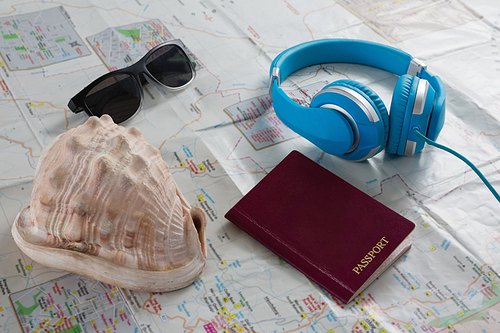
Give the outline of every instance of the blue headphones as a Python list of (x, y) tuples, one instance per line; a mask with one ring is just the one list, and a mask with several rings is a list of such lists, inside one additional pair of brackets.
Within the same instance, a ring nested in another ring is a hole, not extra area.
[[(327, 39), (303, 43), (286, 50), (273, 59), (270, 72), (270, 92), (276, 114), (287, 126), (329, 154), (335, 155), (347, 160), (360, 161), (370, 158), (385, 148), (387, 153), (410, 156), (422, 150), (425, 142), (414, 133), (415, 128), (432, 140), (436, 140), (444, 124), (445, 114), (445, 88), (440, 78), (429, 73), (424, 64), (399, 49), (367, 41), (340, 39)], [(340, 80), (327, 85), (313, 97), (309, 107), (301, 106), (288, 97), (279, 85), (290, 74), (302, 68), (323, 63), (342, 63), (365, 65), (378, 68), (400, 76), (394, 90), (391, 103), (390, 116), (383, 102), (373, 90), (359, 82), (348, 80)]]

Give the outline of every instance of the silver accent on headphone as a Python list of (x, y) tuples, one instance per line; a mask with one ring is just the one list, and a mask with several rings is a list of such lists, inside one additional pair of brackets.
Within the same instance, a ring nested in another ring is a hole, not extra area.
[[(429, 87), (429, 82), (426, 80), (417, 78), (418, 80), (418, 85), (413, 106), (412, 115), (421, 115), (423, 114), (426, 98)], [(407, 140), (406, 139), (404, 155), (407, 156), (411, 156), (415, 154), (416, 147), (417, 143), (415, 141)]]
[(407, 140), (406, 142), (404, 155), (407, 156), (411, 156), (415, 154), (416, 147), (417, 143), (415, 141)]
[(379, 152), (380, 148), (380, 146), (376, 146), (378, 147), (373, 148), (366, 156), (360, 159), (356, 160), (352, 160), (352, 162), (359, 162), (364, 161), (372, 157)]
[(359, 129), (355, 121), (349, 113), (344, 109), (337, 105), (333, 104), (324, 104), (319, 107), (322, 108), (327, 108), (332, 109), (339, 112), (344, 116), (345, 116), (347, 120), (353, 129), (354, 139), (353, 145), (350, 148), (345, 154), (350, 153), (356, 149), (359, 145), (360, 140)]
[(372, 157), (380, 150), (380, 146), (376, 146), (378, 147), (373, 148), (365, 157), (359, 160), (358, 160), (354, 162), (359, 162), (367, 159)]
[(281, 82), (280, 74), (280, 70), (278, 67), (274, 67), (272, 71), (272, 72), (269, 85), (269, 95), (271, 98), (271, 103), (272, 101), (272, 86), (276, 78), (278, 85), (279, 86)]
[(426, 80), (422, 79), (418, 79), (418, 85), (414, 103), (412, 113), (414, 115), (419, 115), (423, 114), (425, 103), (426, 98), (429, 87), (429, 82)]
[(410, 62), (407, 70), (407, 74), (409, 74), (413, 76), (417, 76), (423, 69), (427, 69), (427, 65), (422, 61), (416, 58), (413, 58)]
[(368, 101), (367, 99), (357, 92), (347, 87), (339, 86), (329, 86), (318, 93), (313, 97), (315, 98), (320, 95), (328, 92), (337, 93), (344, 96), (349, 98), (355, 102), (362, 110), (368, 118), (370, 122), (374, 123), (380, 121), (378, 114), (372, 105)]

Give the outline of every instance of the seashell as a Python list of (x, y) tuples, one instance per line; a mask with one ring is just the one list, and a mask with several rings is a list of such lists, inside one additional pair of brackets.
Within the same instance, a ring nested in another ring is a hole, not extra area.
[(190, 206), (180, 191), (158, 149), (147, 143), (137, 128), (126, 129), (113, 123), (109, 116), (104, 115), (100, 118), (90, 117), (86, 123), (62, 134), (52, 141), (42, 152), (35, 174), (30, 205), (19, 213), (12, 228), (13, 239), (25, 254), (43, 265), (79, 274), (120, 287), (142, 291), (169, 291), (184, 287), (192, 283), (203, 270), (206, 260), (206, 242), (205, 238), (206, 216), (200, 208)]

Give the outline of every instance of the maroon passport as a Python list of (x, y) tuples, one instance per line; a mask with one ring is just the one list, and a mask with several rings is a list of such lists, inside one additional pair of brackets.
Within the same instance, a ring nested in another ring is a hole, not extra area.
[(410, 234), (415, 227), (413, 223), (356, 188), (297, 151), (293, 151), (228, 211), (225, 217), (344, 303), (348, 303), (361, 292), (401, 255), (411, 246), (412, 240)]

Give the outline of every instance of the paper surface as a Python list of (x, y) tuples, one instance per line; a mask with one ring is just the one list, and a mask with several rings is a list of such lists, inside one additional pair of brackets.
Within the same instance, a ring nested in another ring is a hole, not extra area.
[[(442, 77), (447, 89), (447, 110), (445, 126), (437, 142), (457, 150), (473, 161), (498, 190), (500, 186), (500, 81), (499, 6), (492, 0), (482, 0), (466, 6), (461, 1), (336, 1), (319, 0), (193, 1), (99, 1), (17, 2), (8, 0), (0, 3), (0, 32), (4, 41), (15, 36), (46, 34), (50, 23), (39, 31), (28, 22), (18, 25), (19, 32), (7, 31), (3, 27), (15, 17), (46, 17), (32, 14), (61, 7), (68, 23), (67, 38), (78, 36), (90, 53), (63, 60), (39, 64), (36, 68), (12, 69), (0, 43), (0, 89), (0, 332), (23, 332), (16, 315), (17, 309), (8, 296), (68, 274), (37, 264), (20, 252), (9, 233), (16, 214), (29, 204), (34, 172), (41, 151), (55, 136), (86, 121), (86, 114), (72, 114), (67, 107), (69, 99), (96, 78), (109, 71), (106, 61), (90, 44), (89, 37), (110, 32), (109, 28), (144, 29), (153, 20), (159, 20), (173, 38), (181, 38), (199, 63), (196, 79), (189, 88), (175, 93), (146, 86), (143, 108), (125, 127), (138, 126), (149, 143), (159, 148), (189, 202), (204, 209), (208, 216), (208, 260), (204, 272), (194, 284), (177, 292), (154, 294), (122, 291), (142, 332), (367, 332), (456, 332), (499, 331), (500, 292), (498, 271), (500, 266), (499, 204), (468, 166), (447, 153), (427, 146), (420, 154), (406, 158), (381, 153), (364, 163), (347, 162), (321, 152), (304, 139), (290, 134), (269, 145), (257, 146), (225, 110), (263, 98), (268, 92), (270, 62), (278, 53), (298, 43), (321, 38), (357, 38), (393, 45), (426, 62), (429, 71)], [(226, 211), (294, 148), (415, 223), (413, 247), (352, 303), (344, 306), (222, 217)], [(316, 83), (348, 78), (369, 85), (389, 107), (397, 76), (368, 67), (348, 64), (325, 64), (302, 69), (283, 82), (282, 87), (295, 91)], [(285, 130), (271, 119), (260, 121), (258, 116), (254, 124), (267, 126), (267, 134)], [(135, 34), (120, 34), (132, 49)], [(274, 114), (270, 108), (261, 116)], [(50, 41), (48, 34), (37, 36)]]

